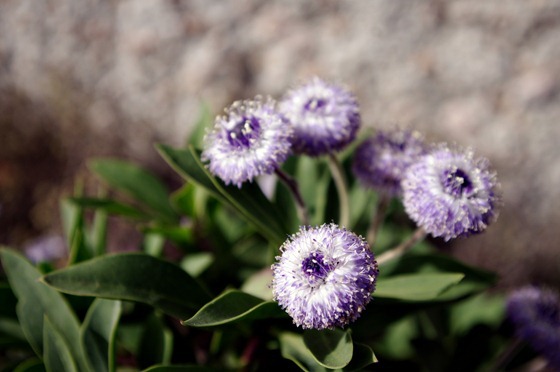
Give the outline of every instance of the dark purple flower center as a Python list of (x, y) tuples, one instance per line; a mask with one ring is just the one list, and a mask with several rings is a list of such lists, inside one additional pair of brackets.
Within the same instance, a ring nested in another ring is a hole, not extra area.
[(232, 146), (239, 147), (249, 148), (251, 144), (251, 140), (259, 137), (261, 127), (258, 119), (252, 116), (250, 117), (243, 117), (236, 123), (232, 129), (227, 130), (227, 138), (229, 142)]
[(328, 262), (325, 258), (323, 254), (319, 252), (314, 252), (302, 261), (302, 270), (309, 279), (325, 279), (328, 274), (333, 268)]
[(467, 173), (462, 170), (458, 168), (456, 169), (450, 169), (443, 172), (441, 181), (445, 192), (455, 197), (460, 197), (463, 195), (469, 195), (473, 190), (473, 186), (472, 182)]
[(318, 98), (313, 98), (309, 100), (308, 100), (306, 104), (304, 105), (304, 109), (307, 111), (315, 112), (321, 109), (328, 104), (326, 99)]

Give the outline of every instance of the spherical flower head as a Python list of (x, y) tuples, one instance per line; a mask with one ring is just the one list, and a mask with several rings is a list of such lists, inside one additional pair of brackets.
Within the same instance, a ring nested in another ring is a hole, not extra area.
[(389, 131), (377, 131), (374, 135), (363, 142), (355, 151), (354, 156), (352, 169), (354, 174), (361, 182), (364, 186), (372, 188), (384, 193), (389, 196), (396, 197), (402, 194), (401, 182), (407, 168), (412, 164), (421, 156), (427, 153), (427, 148), (423, 139), (418, 132), (400, 129)]
[(276, 258), (277, 262), (272, 265), (273, 275), (272, 287), (274, 298), (279, 304), (293, 319), (294, 324), (305, 329), (321, 329), (343, 327), (358, 318), (369, 301), (374, 290), (378, 273), (377, 263), (365, 240), (351, 232), (334, 224), (325, 224), (318, 227), (303, 227), (286, 241), (281, 248), (282, 255)]
[(271, 174), (284, 162), (290, 152), (292, 130), (275, 108), (275, 102), (271, 99), (264, 100), (259, 97), (253, 100), (237, 101), (225, 110), (226, 115), (216, 117), (214, 129), (205, 135), (204, 142), (204, 148), (201, 157), (204, 162), (208, 162), (207, 166), (210, 172), (220, 178), (227, 184), (233, 184), (241, 187), (242, 182), (251, 181), (256, 177), (263, 174)]
[(294, 130), (293, 145), (295, 153), (317, 156), (340, 150), (353, 141), (361, 123), (357, 100), (354, 95), (347, 90), (339, 86), (327, 83), (319, 78), (314, 78), (308, 83), (298, 88), (288, 91), (279, 106), (280, 112), (287, 118)]
[(447, 240), (461, 236), (467, 236), (484, 231), (490, 223), (494, 221), (497, 216), (497, 210), (501, 202), (500, 194), (495, 172), (489, 170), (489, 165), (486, 159), (475, 159), (472, 150), (451, 150), (445, 144), (437, 147), (428, 154), (421, 157), (408, 168), (402, 182), (403, 194), (403, 201), (407, 214), (421, 227), (435, 237), (441, 237)]
[(533, 287), (524, 287), (511, 293), (507, 301), (507, 313), (510, 319), (516, 327), (517, 336), (529, 343), (534, 349), (545, 357), (553, 368), (560, 370), (560, 299), (557, 293), (550, 290)]

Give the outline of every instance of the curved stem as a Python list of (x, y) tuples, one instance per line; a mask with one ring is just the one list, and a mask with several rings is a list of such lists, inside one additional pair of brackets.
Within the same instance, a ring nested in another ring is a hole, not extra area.
[(296, 180), (278, 168), (275, 171), (279, 178), (288, 188), (291, 192), (295, 200), (298, 217), (303, 225), (309, 225), (309, 218), (307, 208), (303, 199), (300, 193), (298, 184)]
[(341, 164), (335, 155), (329, 152), (328, 160), (328, 164), (336, 186), (339, 197), (339, 224), (344, 227), (348, 227), (350, 222), (349, 205), (349, 201), (348, 188), (346, 178)]
[(377, 258), (377, 262), (379, 265), (402, 255), (412, 248), (415, 244), (424, 239), (426, 232), (420, 226), (410, 237), (399, 245), (387, 251), (382, 254)]
[(384, 219), (391, 200), (389, 196), (385, 193), (381, 193), (378, 200), (377, 204), (375, 208), (375, 214), (367, 232), (366, 239), (370, 246), (373, 246), (377, 237), (377, 234), (382, 223)]

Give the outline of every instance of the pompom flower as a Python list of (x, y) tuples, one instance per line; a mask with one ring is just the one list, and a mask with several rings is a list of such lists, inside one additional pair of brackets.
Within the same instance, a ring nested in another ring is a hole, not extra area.
[(489, 170), (489, 165), (486, 159), (475, 159), (473, 153), (470, 149), (465, 151), (452, 150), (442, 145), (421, 158), (407, 169), (406, 174), (402, 182), (403, 194), (403, 202), (407, 213), (419, 226), (435, 237), (441, 237), (446, 240), (481, 232), (497, 217), (497, 210), (501, 202), (498, 185), (495, 172)]
[(259, 96), (254, 100), (237, 101), (225, 110), (226, 115), (216, 117), (214, 129), (205, 135), (204, 142), (204, 148), (201, 157), (204, 162), (208, 162), (207, 166), (210, 172), (220, 178), (227, 184), (234, 184), (241, 188), (242, 182), (251, 181), (256, 177), (263, 174), (271, 174), (284, 162), (290, 152), (291, 145), (290, 138), (292, 131), (275, 108), (275, 102), (270, 99), (263, 101)]
[(516, 327), (518, 337), (526, 341), (538, 352), (546, 358), (554, 369), (560, 370), (560, 299), (557, 293), (550, 290), (542, 289), (535, 287), (525, 287), (513, 292), (508, 298), (507, 305), (507, 314)]
[(404, 176), (406, 169), (420, 157), (426, 153), (426, 146), (421, 136), (418, 132), (406, 130), (398, 129), (390, 131), (377, 131), (374, 135), (363, 142), (356, 150), (354, 156), (352, 169), (354, 174), (361, 182), (364, 186), (376, 189), (392, 197), (400, 196), (402, 194), (401, 181)]
[(293, 145), (295, 153), (317, 156), (340, 150), (353, 141), (361, 123), (357, 100), (354, 95), (345, 89), (336, 85), (329, 84), (318, 78), (314, 78), (308, 83), (298, 88), (288, 91), (279, 105), (280, 112), (287, 118), (294, 130)]
[(281, 248), (282, 255), (277, 258), (277, 262), (272, 265), (273, 277), (272, 287), (274, 298), (279, 304), (293, 319), (294, 324), (305, 329), (320, 329), (342, 327), (357, 319), (370, 300), (375, 287), (378, 270), (377, 263), (365, 240), (351, 232), (334, 224), (325, 224), (318, 227), (303, 227), (286, 241)]

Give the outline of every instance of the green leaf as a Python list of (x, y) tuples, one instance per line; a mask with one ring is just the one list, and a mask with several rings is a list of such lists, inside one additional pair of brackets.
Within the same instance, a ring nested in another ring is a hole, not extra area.
[(95, 211), (95, 213), (92, 225), (88, 235), (90, 244), (92, 248), (93, 257), (100, 256), (106, 253), (107, 232), (108, 214), (103, 210), (100, 209)]
[(177, 216), (169, 201), (168, 195), (168, 191), (159, 179), (150, 172), (132, 163), (114, 159), (95, 159), (89, 163), (90, 169), (111, 186), (116, 188), (126, 193), (142, 204), (146, 206), (161, 217), (169, 221), (175, 221)]
[(193, 239), (192, 232), (190, 228), (179, 226), (149, 226), (141, 229), (144, 234), (147, 234), (160, 237), (163, 241), (160, 243), (164, 243), (164, 240), (166, 238), (172, 241), (181, 246), (187, 246), (193, 243)]
[(211, 175), (201, 162), (199, 153), (192, 147), (187, 150), (173, 148), (163, 145), (157, 145), (156, 148), (171, 167), (187, 180), (195, 183), (202, 187), (219, 200), (230, 205), (267, 237), (280, 245), (285, 239), (287, 231), (281, 218), (282, 214), (277, 211), (275, 206), (269, 201), (255, 182), (245, 183), (241, 189), (235, 186), (225, 184)]
[(298, 367), (304, 371), (321, 372), (328, 370), (317, 363), (315, 358), (305, 344), (302, 336), (297, 334), (285, 332), (280, 334), (279, 338), (281, 353), (284, 358), (293, 361)]
[(207, 128), (212, 124), (213, 118), (210, 107), (206, 103), (202, 103), (200, 109), (199, 115), (191, 133), (188, 140), (188, 144), (192, 145), (197, 148), (201, 148), (203, 144), (203, 139)]
[(428, 273), (424, 274), (408, 274), (385, 278), (378, 278), (377, 287), (374, 293), (374, 297), (378, 297), (389, 298), (408, 301), (428, 301), (436, 299), (440, 294), (448, 288), (458, 283), (464, 278), (464, 274), (460, 273)]
[(336, 369), (345, 367), (351, 361), (353, 353), (353, 346), (350, 332), (337, 329), (315, 330), (313, 329), (305, 331), (303, 338), (305, 346), (308, 348), (315, 359), (319, 364), (327, 368)]
[(189, 274), (194, 277), (198, 276), (203, 272), (213, 263), (214, 259), (214, 255), (209, 252), (200, 252), (198, 253), (190, 253), (185, 256), (181, 262), (180, 266)]
[(182, 324), (195, 327), (211, 327), (249, 319), (259, 319), (283, 317), (287, 314), (280, 308), (276, 302), (263, 300), (238, 290), (229, 290), (220, 295), (200, 309), (193, 317), (184, 321)]
[(377, 363), (378, 361), (372, 349), (367, 345), (359, 343), (353, 343), (354, 347), (352, 359), (350, 363), (343, 369), (346, 371), (357, 371), (361, 370), (365, 367), (374, 363)]
[(144, 231), (144, 236), (142, 244), (142, 250), (147, 254), (155, 257), (159, 257), (162, 255), (165, 242), (165, 238), (161, 234)]
[(451, 331), (455, 334), (463, 335), (476, 325), (484, 324), (495, 329), (501, 324), (504, 318), (505, 310), (505, 300), (503, 296), (497, 295), (489, 295), (485, 293), (480, 294), (469, 298), (451, 306), (450, 311)]
[(273, 300), (273, 295), (272, 290), (270, 287), (270, 283), (272, 283), (273, 276), (272, 275), (272, 269), (268, 267), (255, 273), (245, 280), (241, 288), (242, 291), (265, 300)]
[(115, 335), (121, 311), (121, 302), (96, 298), (88, 310), (81, 329), (83, 349), (87, 360), (94, 371), (115, 371), (116, 367), (115, 350)]
[(147, 220), (151, 218), (147, 214), (132, 206), (109, 199), (100, 198), (78, 197), (68, 198), (71, 203), (83, 208), (101, 209), (109, 214), (135, 219)]
[(161, 319), (152, 313), (145, 323), (144, 330), (141, 337), (139, 350), (138, 353), (138, 363), (141, 368), (146, 368), (155, 364), (168, 364), (170, 361), (173, 348), (173, 337), (171, 331), (167, 328), (165, 326)]
[(495, 283), (496, 279), (496, 275), (490, 272), (469, 266), (446, 255), (431, 253), (430, 254), (409, 252), (398, 260), (389, 261), (383, 265), (383, 270), (380, 271), (380, 278), (398, 275), (416, 273), (439, 273), (443, 272), (452, 273), (463, 273), (465, 278), (455, 285), (449, 287), (437, 297), (437, 301), (451, 301), (486, 289)]
[(79, 371), (73, 358), (69, 346), (64, 338), (51, 323), (46, 315), (45, 317), (43, 328), (43, 345), (44, 343), (43, 359), (47, 371), (51, 372), (64, 371), (70, 372), (75, 371)]
[(93, 257), (92, 249), (87, 244), (84, 226), (83, 209), (79, 206), (72, 203), (68, 200), (62, 200), (60, 203), (60, 207), (64, 231), (68, 243), (69, 251), (69, 264), (87, 260)]
[(89, 296), (136, 301), (149, 304), (166, 313), (181, 319), (189, 317), (211, 298), (199, 283), (179, 267), (171, 263), (145, 254), (133, 253), (123, 253), (104, 256), (47, 274), (41, 280), (60, 291), (81, 296)]
[(40, 357), (43, 351), (43, 336), (37, 333), (43, 331), (43, 317), (46, 315), (52, 325), (63, 338), (68, 345), (72, 345), (71, 351), (73, 358), (81, 368), (84, 364), (83, 352), (80, 347), (79, 324), (76, 316), (60, 293), (37, 281), (42, 276), (39, 271), (18, 253), (7, 249), (0, 249), (0, 256), (9, 281), (18, 300), (18, 319), (29, 342)]

